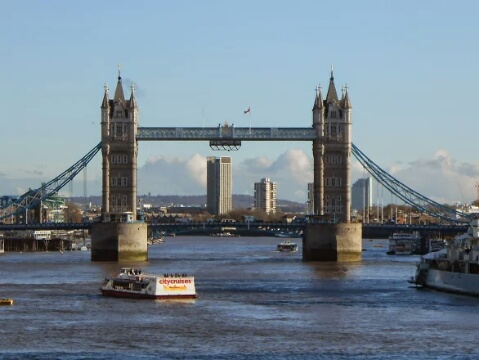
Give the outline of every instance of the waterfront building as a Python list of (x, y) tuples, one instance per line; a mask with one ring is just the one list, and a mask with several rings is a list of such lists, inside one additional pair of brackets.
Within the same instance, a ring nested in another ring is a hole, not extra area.
[(254, 183), (254, 208), (263, 210), (267, 214), (276, 214), (276, 197), (277, 199), (276, 190), (276, 183), (272, 182), (269, 178), (263, 178), (260, 182)]
[(232, 209), (232, 164), (231, 157), (223, 156), (218, 158), (214, 157), (207, 157), (207, 209), (210, 214), (215, 215), (220, 215), (229, 213)]
[(359, 211), (363, 211), (367, 212), (371, 208), (373, 204), (373, 200), (372, 177), (366, 178), (361, 178), (356, 181), (352, 186), (352, 204), (351, 208)]
[[(471, 218), (474, 216), (478, 216), (479, 214), (479, 206), (473, 205), (456, 203), (455, 206), (455, 210), (458, 212), (462, 213), (463, 215), (462, 217), (467, 217)], [(456, 219), (460, 219), (461, 217), (459, 214), (456, 214)]]
[(65, 203), (65, 199), (57, 194), (53, 194), (42, 202), (43, 206), (43, 210), (42, 219), (47, 222), (61, 223), (65, 222), (65, 210), (67, 207)]

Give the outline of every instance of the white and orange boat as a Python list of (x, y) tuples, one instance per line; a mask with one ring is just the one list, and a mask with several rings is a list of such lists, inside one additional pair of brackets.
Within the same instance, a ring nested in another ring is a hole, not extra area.
[(122, 268), (119, 274), (106, 279), (100, 289), (103, 295), (107, 296), (129, 298), (154, 299), (188, 299), (197, 298), (194, 277), (186, 274), (171, 274), (155, 275), (143, 273), (141, 269), (133, 268)]

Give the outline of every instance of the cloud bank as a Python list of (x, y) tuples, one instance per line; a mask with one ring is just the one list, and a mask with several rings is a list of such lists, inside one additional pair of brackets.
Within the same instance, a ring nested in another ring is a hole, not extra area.
[[(401, 162), (394, 162), (382, 168), (402, 183), (423, 195), (438, 202), (452, 204), (456, 202), (469, 203), (476, 200), (478, 191), (479, 163), (467, 163), (454, 160), (446, 150), (440, 149), (430, 158), (423, 157), (407, 163)], [(311, 154), (307, 154), (301, 149), (293, 148), (279, 154), (275, 160), (261, 155), (236, 162), (234, 153), (227, 153), (232, 157), (233, 175), (233, 194), (254, 195), (254, 183), (264, 178), (268, 178), (277, 183), (278, 198), (292, 201), (303, 202), (307, 201), (307, 183), (313, 181), (313, 160)], [(165, 195), (199, 195), (206, 194), (206, 157), (194, 153), (191, 157), (159, 156), (150, 157), (143, 165), (138, 166), (138, 194)], [(20, 179), (10, 179), (6, 173), (0, 173), (0, 195), (21, 195), (30, 188), (36, 188), (49, 179), (43, 179), (36, 171), (31, 177)], [(354, 158), (351, 165), (351, 183), (369, 175)], [(101, 179), (87, 181), (88, 195), (101, 195)], [(83, 196), (83, 180), (80, 174), (75, 181), (75, 196)], [(379, 186), (373, 181), (373, 198), (381, 191)], [(389, 203), (390, 195), (382, 189), (384, 201)], [(61, 192), (65, 196), (68, 192), (68, 184)], [(393, 198), (394, 203), (400, 201)]]

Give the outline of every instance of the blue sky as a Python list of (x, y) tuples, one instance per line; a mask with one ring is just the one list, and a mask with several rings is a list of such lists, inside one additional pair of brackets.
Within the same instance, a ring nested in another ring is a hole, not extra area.
[[(314, 88), (319, 84), (326, 88), (333, 63), (337, 90), (348, 84), (353, 108), (353, 142), (380, 166), (420, 193), (441, 202), (470, 202), (476, 199), (479, 168), (476, 151), (479, 47), (478, 6), (477, 1), (359, 1), (325, 2), (316, 0), (282, 1), (80, 1), (21, 1), (1, 1), (0, 28), (1, 85), (0, 94), (3, 115), (0, 123), (2, 162), (0, 170), (0, 194), (19, 194), (55, 177), (83, 156), (100, 141), (100, 107), (104, 82), (114, 89), (119, 62), (127, 96), (131, 82), (135, 83), (140, 111), (140, 126), (215, 126), (226, 121), (239, 126), (283, 127), (311, 125)], [(253, 194), (253, 182), (267, 176), (278, 183), (278, 198), (306, 202), (306, 183), (312, 180), (311, 143), (244, 143), (240, 151), (232, 153), (214, 152), (203, 142), (181, 143), (141, 142), (139, 152), (139, 193), (166, 194), (205, 194), (205, 156), (233, 156), (234, 194)], [(99, 154), (88, 167), (88, 195), (100, 194), (101, 160)], [(82, 176), (74, 182), (73, 194), (80, 197), (84, 192)], [(353, 180), (366, 175), (358, 164), (353, 162)], [(242, 112), (249, 107), (252, 111), (250, 117)]]

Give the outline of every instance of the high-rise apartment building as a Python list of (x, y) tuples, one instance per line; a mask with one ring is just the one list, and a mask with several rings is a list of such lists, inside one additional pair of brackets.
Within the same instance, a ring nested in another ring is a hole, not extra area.
[(232, 210), (232, 164), (231, 157), (222, 156), (218, 158), (214, 157), (207, 157), (207, 209), (210, 214), (216, 215), (227, 214)]
[(276, 213), (276, 183), (271, 182), (269, 178), (262, 178), (261, 181), (254, 184), (254, 207), (263, 210), (267, 214), (272, 214)]
[(372, 177), (366, 178), (361, 178), (356, 181), (352, 186), (352, 197), (351, 208), (360, 211), (371, 208), (373, 203), (372, 190)]

